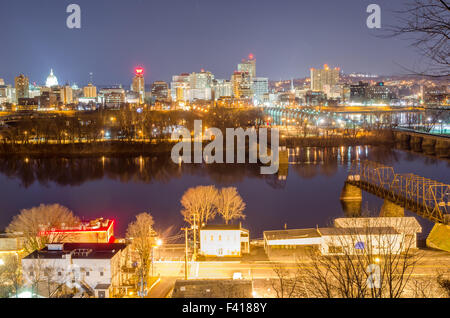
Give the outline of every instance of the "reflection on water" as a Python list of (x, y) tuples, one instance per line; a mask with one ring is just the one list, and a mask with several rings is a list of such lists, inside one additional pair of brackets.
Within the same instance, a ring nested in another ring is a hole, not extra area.
[[(358, 210), (360, 206), (342, 207), (339, 198), (352, 161), (368, 159), (391, 165), (400, 173), (413, 173), (449, 184), (449, 162), (408, 152), (379, 147), (337, 147), (333, 148), (305, 148), (283, 149), (288, 155), (289, 166), (282, 166), (278, 175), (261, 175), (259, 165), (239, 165), (173, 164), (168, 153), (150, 157), (78, 158), (0, 158), (0, 192), (3, 198), (0, 202), (0, 231), (20, 209), (27, 208), (43, 203), (59, 203), (67, 206), (78, 215), (87, 218), (102, 216), (116, 218), (118, 235), (123, 235), (127, 225), (137, 213), (145, 211), (151, 212), (160, 228), (166, 230), (170, 228), (177, 229), (183, 226), (183, 219), (180, 214), (181, 207), (179, 201), (185, 190), (192, 186), (214, 184), (218, 187), (236, 186), (247, 205), (245, 225), (255, 238), (261, 237), (264, 230), (282, 229), (286, 223), (289, 228), (302, 228), (329, 225), (332, 219)], [(378, 211), (382, 204), (381, 200), (368, 194), (363, 194), (363, 204)]]
[[(187, 175), (208, 176), (217, 184), (229, 184), (242, 181), (247, 178), (254, 178), (263, 179), (275, 188), (281, 188), (284, 180), (277, 175), (269, 176), (260, 175), (259, 166), (248, 164), (188, 164), (176, 165), (171, 160), (169, 154), (161, 154), (151, 157), (73, 158), (20, 158), (14, 157), (0, 158), (0, 173), (12, 179), (19, 179), (23, 187), (27, 188), (37, 182), (43, 186), (53, 182), (61, 186), (79, 186), (86, 182), (104, 179), (116, 180), (124, 183), (133, 182), (140, 182), (145, 183), (160, 182), (165, 183), (172, 179), (178, 179)], [(391, 163), (399, 160), (395, 152), (387, 148), (372, 148), (366, 147), (302, 148), (286, 149), (289, 156), (290, 171), (305, 179), (313, 178), (319, 175), (332, 176), (337, 172), (339, 166), (350, 167), (352, 160), (363, 160), (369, 158), (369, 148), (371, 154), (370, 159), (375, 161)]]

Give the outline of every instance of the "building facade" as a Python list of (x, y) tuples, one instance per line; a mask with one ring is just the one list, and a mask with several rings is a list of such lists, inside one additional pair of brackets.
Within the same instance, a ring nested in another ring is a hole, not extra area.
[(140, 67), (139, 67), (135, 69), (135, 76), (132, 81), (131, 90), (132, 91), (138, 94), (138, 100), (139, 104), (144, 104), (145, 100), (145, 84), (144, 73), (144, 69)]
[(340, 68), (331, 68), (325, 64), (323, 69), (311, 68), (311, 91), (324, 91), (324, 85), (328, 85), (332, 87), (339, 84), (340, 78)]
[(83, 96), (86, 98), (97, 98), (97, 87), (90, 83), (88, 85), (83, 88)]
[(20, 98), (29, 98), (29, 78), (22, 74), (21, 74), (15, 78), (15, 82), (16, 100), (18, 100)]
[(238, 257), (249, 253), (250, 251), (249, 231), (244, 229), (239, 225), (207, 225), (200, 230), (200, 253), (205, 256), (216, 256), (220, 257), (231, 256)]
[[(43, 249), (32, 253), (22, 259), (22, 268), (25, 285), (36, 290), (40, 296), (49, 297), (53, 296), (48, 294), (47, 283), (59, 286), (64, 286), (71, 290), (75, 289), (78, 295), (87, 295), (98, 298), (110, 298), (122, 293), (124, 279), (121, 269), (126, 263), (127, 244), (104, 244), (82, 243), (62, 243), (60, 244), (49, 244)], [(40, 283), (45, 279), (45, 284)]]

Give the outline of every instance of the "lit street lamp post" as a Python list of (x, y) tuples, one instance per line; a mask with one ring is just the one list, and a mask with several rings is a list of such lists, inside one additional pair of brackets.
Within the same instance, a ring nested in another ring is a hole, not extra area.
[(151, 252), (151, 276), (154, 277), (154, 250), (155, 246), (156, 248), (160, 247), (163, 243), (161, 239), (157, 239), (156, 244), (157, 245), (152, 245)]

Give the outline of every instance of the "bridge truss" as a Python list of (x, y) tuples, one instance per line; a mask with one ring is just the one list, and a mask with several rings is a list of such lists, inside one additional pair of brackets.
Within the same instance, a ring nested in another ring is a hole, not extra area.
[(353, 161), (347, 182), (379, 197), (390, 201), (427, 219), (440, 223), (448, 223), (450, 220), (450, 185), (412, 174), (396, 174), (393, 167), (370, 161)]

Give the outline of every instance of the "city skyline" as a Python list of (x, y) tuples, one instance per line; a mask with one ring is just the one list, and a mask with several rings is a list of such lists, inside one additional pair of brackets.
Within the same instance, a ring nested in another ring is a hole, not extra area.
[[(389, 75), (400, 74), (404, 71), (401, 66), (414, 66), (420, 57), (409, 46), (408, 42), (379, 38), (381, 30), (370, 30), (366, 26), (368, 0), (357, 4), (348, 2), (338, 5), (303, 3), (284, 0), (281, 5), (265, 1), (232, 2), (226, 5), (215, 2), (211, 3), (200, 0), (184, 3), (175, 0), (163, 4), (132, 1), (126, 5), (114, 1), (106, 10), (103, 2), (89, 3), (83, 0), (78, 1), (82, 11), (82, 29), (70, 30), (65, 25), (67, 3), (48, 1), (39, 2), (39, 6), (21, 1), (9, 3), (5, 10), (1, 10), (1, 23), (4, 28), (16, 30), (16, 36), (8, 35), (4, 38), (5, 48), (3, 58), (9, 61), (3, 67), (0, 76), (10, 83), (20, 73), (27, 75), (32, 83), (43, 81), (52, 67), (62, 83), (68, 82), (82, 85), (89, 83), (91, 71), (95, 82), (100, 85), (129, 82), (130, 76), (137, 65), (145, 66), (147, 83), (159, 80), (169, 81), (173, 74), (188, 73), (202, 69), (209, 70), (219, 78), (228, 78), (241, 58), (253, 53), (259, 65), (258, 75), (274, 80), (307, 77), (310, 68), (326, 64), (338, 66), (346, 73), (356, 72)], [(398, 4), (394, 5), (380, 0), (382, 11), (382, 25), (386, 26), (394, 22), (392, 11), (403, 8)], [(30, 25), (19, 24), (11, 18), (20, 12)], [(194, 22), (183, 28), (186, 17), (195, 16)], [(26, 35), (32, 25), (34, 36)], [(307, 31), (314, 22), (314, 32)], [(23, 7), (31, 8), (24, 13)], [(111, 18), (115, 21), (114, 25), (110, 25)], [(39, 18), (27, 16), (31, 13)], [(76, 70), (70, 65), (77, 65)]]

